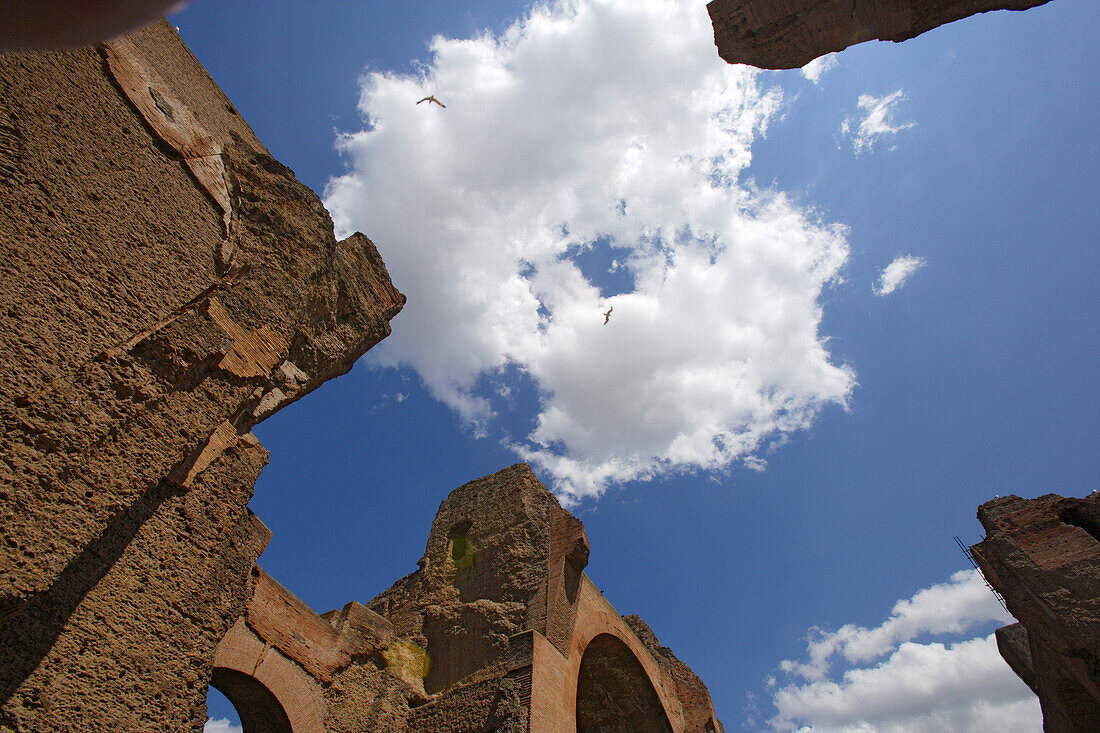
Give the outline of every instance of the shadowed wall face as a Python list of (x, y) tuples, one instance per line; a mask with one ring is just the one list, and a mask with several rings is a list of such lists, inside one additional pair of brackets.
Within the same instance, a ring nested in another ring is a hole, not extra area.
[(672, 729), (655, 690), (641, 665), (626, 645), (611, 635), (603, 634), (593, 639), (586, 649), (582, 660), (578, 680), (576, 715), (578, 733), (633, 733), (671, 733)]

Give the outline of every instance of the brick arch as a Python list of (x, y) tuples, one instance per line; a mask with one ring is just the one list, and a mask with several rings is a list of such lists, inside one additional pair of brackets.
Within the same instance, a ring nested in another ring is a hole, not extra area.
[(257, 679), (243, 672), (222, 667), (213, 667), (210, 686), (218, 690), (233, 704), (244, 730), (249, 732), (260, 731), (267, 733), (295, 733), (282, 705), (271, 691)]
[(654, 691), (672, 732), (679, 733), (684, 730), (681, 706), (675, 692), (675, 683), (661, 670), (648, 652), (634, 634), (622, 621), (619, 615), (600, 610), (587, 613), (577, 619), (563, 678), (562, 703), (564, 710), (572, 714), (576, 711), (582, 661), (588, 648), (598, 637), (609, 636), (621, 643), (634, 657)]
[(267, 645), (248, 629), (243, 620), (238, 620), (219, 644), (215, 652), (211, 684), (228, 698), (237, 708), (244, 730), (270, 731), (274, 733), (325, 733), (323, 702), (317, 685), (297, 665), (275, 649)]

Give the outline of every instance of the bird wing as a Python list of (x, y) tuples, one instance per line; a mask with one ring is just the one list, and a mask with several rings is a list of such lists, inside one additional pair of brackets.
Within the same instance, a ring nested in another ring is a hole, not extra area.
[(423, 102), (432, 100), (432, 97), (429, 96), (419, 100), (416, 104), (424, 103)]

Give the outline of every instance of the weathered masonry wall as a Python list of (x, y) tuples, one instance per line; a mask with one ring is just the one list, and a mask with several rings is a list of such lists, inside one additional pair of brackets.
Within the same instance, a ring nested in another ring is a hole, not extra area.
[(997, 10), (1023, 10), (1044, 4), (1050, 0), (844, 0), (712, 0), (707, 6), (713, 24), (719, 55), (729, 63), (744, 63), (767, 69), (798, 69), (818, 57), (869, 40), (902, 42), (942, 25), (979, 13)]
[(970, 550), (988, 582), (1003, 596), (1008, 609), (1020, 623), (997, 630), (998, 650), (1013, 669), (1039, 696), (1044, 716), (1044, 729), (1049, 733), (1084, 733), (1100, 730), (1100, 494), (1095, 493), (1084, 499), (1065, 498), (1051, 494), (1028, 501), (1012, 495), (984, 503), (977, 514), (988, 535)]
[(390, 329), (388, 322), (404, 305), (371, 241), (358, 234), (338, 243), (321, 201), (269, 154), (168, 24), (161, 22), (108, 45), (61, 52), (3, 54), (0, 61), (0, 366), (0, 731), (201, 730), (215, 647), (241, 613), (252, 592), (252, 567), (270, 535), (246, 507), (267, 454), (250, 431), (258, 421), (346, 370)]
[(521, 463), (456, 489), (442, 502), (417, 569), (371, 601), (318, 615), (254, 564), (271, 535), (246, 506), (268, 455), (250, 431), (255, 424), (339, 374), (389, 332), (389, 321), (404, 305), (372, 243), (360, 233), (338, 243), (322, 203), (267, 151), (170, 27), (162, 22), (105, 45), (58, 52), (3, 54), (0, 67), (0, 368), (0, 732), (203, 730), (208, 685), (221, 689), (238, 706), (245, 729), (295, 733), (386, 731), (721, 731), (705, 684), (636, 617), (621, 617), (584, 573), (590, 546), (584, 529)]
[(563, 731), (621, 731), (625, 733), (717, 733), (721, 730), (706, 685), (635, 616), (620, 616), (584, 572), (590, 547), (582, 524), (560, 506), (523, 463), (456, 488), (441, 504), (417, 569), (364, 606), (353, 601), (340, 610), (318, 615), (258, 568), (246, 611), (216, 648), (213, 684), (234, 702), (247, 729), (308, 733), (323, 731), (449, 733), (559, 733)]

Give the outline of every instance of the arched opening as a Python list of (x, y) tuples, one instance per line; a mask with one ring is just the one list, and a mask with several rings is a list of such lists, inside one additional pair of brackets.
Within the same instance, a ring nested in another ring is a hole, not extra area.
[(468, 536), (473, 523), (464, 521), (453, 526), (448, 533), (450, 556), (455, 566), (459, 571), (468, 570), (476, 566), (476, 548)]
[(576, 706), (577, 732), (584, 733), (599, 731), (603, 733), (672, 733), (672, 728), (656, 691), (641, 664), (630, 649), (619, 639), (609, 634), (599, 634), (589, 643), (582, 657), (578, 676)]
[(274, 694), (255, 678), (241, 672), (221, 667), (215, 667), (211, 679), (211, 686), (221, 693), (231, 702), (237, 713), (244, 733), (293, 733), (289, 719), (285, 711)]
[(220, 692), (213, 685), (207, 687), (206, 703), (207, 719), (203, 729), (203, 733), (243, 733), (238, 713), (232, 703)]
[(1082, 528), (1095, 539), (1100, 542), (1100, 507), (1085, 501), (1078, 501), (1074, 502), (1065, 502), (1068, 504), (1057, 514), (1061, 522)]

